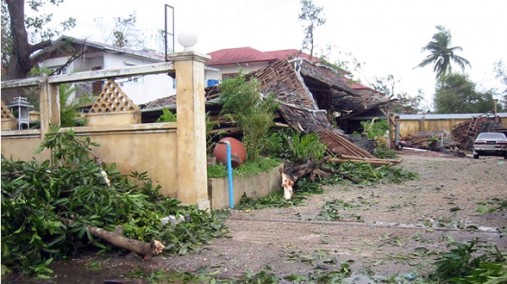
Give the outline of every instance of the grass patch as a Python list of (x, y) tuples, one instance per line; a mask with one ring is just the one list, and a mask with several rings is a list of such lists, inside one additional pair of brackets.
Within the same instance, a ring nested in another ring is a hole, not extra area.
[[(254, 161), (248, 161), (237, 168), (233, 169), (233, 177), (245, 177), (255, 175), (261, 173), (266, 172), (280, 165), (280, 161), (276, 159), (265, 157), (261, 157)], [(208, 178), (222, 178), (227, 176), (227, 169), (225, 165), (217, 164), (212, 166), (208, 166)]]

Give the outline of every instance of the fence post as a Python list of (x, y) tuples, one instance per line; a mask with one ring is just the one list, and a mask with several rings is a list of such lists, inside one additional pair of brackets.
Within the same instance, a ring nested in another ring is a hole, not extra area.
[(205, 112), (204, 81), (204, 63), (208, 61), (210, 57), (203, 55), (199, 55), (191, 51), (185, 51), (169, 55), (174, 64), (176, 76), (177, 126), (177, 168), (178, 194), (177, 199), (181, 201), (185, 204), (195, 204), (201, 209), (206, 209), (210, 208), (210, 202), (208, 196), (206, 153), (206, 135)]
[(49, 126), (60, 126), (60, 115), (59, 94), (57, 86), (49, 83), (47, 75), (42, 75), (39, 87), (40, 93), (40, 120), (41, 138), (43, 139), (49, 130)]

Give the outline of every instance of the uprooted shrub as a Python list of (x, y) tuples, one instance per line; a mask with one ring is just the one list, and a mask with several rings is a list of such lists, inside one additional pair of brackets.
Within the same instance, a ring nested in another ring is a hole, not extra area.
[[(2, 214), (1, 238), (2, 252), (2, 270), (6, 269), (40, 277), (48, 277), (52, 272), (49, 268), (49, 264), (56, 260), (68, 258), (86, 250), (97, 249), (105, 251), (116, 249), (106, 242), (93, 236), (87, 227), (92, 225), (112, 232), (121, 225), (125, 237), (145, 242), (158, 239), (166, 246), (166, 253), (186, 254), (190, 250), (195, 249), (215, 237), (222, 236), (227, 230), (222, 219), (213, 213), (199, 210), (193, 206), (183, 206), (175, 199), (163, 197), (159, 193), (160, 186), (153, 184), (146, 173), (134, 173), (130, 176), (123, 175), (112, 165), (105, 165), (89, 157), (93, 145), (89, 139), (78, 139), (72, 131), (60, 132), (54, 131), (46, 136), (41, 146), (52, 150), (52, 161), (38, 162), (34, 160), (29, 162), (1, 159), (2, 171), (1, 198)], [(175, 224), (170, 223), (163, 226), (161, 219), (170, 215), (184, 217), (186, 221)]]

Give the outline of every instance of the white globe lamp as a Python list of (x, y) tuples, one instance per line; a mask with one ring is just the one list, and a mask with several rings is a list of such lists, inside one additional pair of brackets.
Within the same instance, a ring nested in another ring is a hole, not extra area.
[(191, 51), (197, 42), (197, 37), (195, 33), (189, 32), (183, 32), (178, 35), (178, 42), (184, 49), (184, 51)]

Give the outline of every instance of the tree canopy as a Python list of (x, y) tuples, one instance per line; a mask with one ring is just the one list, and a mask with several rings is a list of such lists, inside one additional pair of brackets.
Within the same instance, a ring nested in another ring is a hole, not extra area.
[(391, 111), (396, 113), (407, 114), (415, 114), (421, 111), (421, 102), (423, 99), (423, 95), (421, 91), (415, 97), (410, 95), (406, 92), (395, 92), (395, 85), (400, 81), (395, 79), (393, 75), (389, 75), (386, 77), (375, 77), (375, 82), (372, 83), (373, 88), (377, 91), (381, 92), (385, 94), (391, 99), (398, 99), (394, 104), (393, 102)]
[(313, 56), (314, 46), (314, 32), (315, 28), (324, 24), (325, 24), (326, 20), (321, 14), (323, 7), (319, 7), (314, 4), (312, 0), (301, 0), (301, 12), (298, 19), (303, 22), (304, 28), (305, 37), (303, 41), (302, 48), (304, 50), (309, 50), (311, 58)]
[(451, 63), (456, 63), (463, 71), (466, 66), (471, 66), (468, 60), (460, 56), (456, 55), (456, 51), (462, 51), (462, 47), (458, 46), (451, 47), (452, 37), (450, 31), (443, 26), (436, 26), (437, 32), (433, 36), (430, 42), (421, 49), (424, 51), (428, 51), (430, 54), (416, 67), (424, 67), (430, 64), (434, 64), (433, 70), (436, 74), (437, 79), (452, 72), (452, 68)]
[(494, 67), (495, 73), (496, 71), (496, 76), (501, 82), (504, 86), (504, 88), (501, 92), (503, 95), (503, 109), (507, 109), (507, 70), (502, 61), (501, 60), (497, 62), (496, 62)]
[(41, 53), (37, 54), (37, 52), (52, 45), (52, 39), (64, 31), (73, 28), (76, 24), (75, 18), (70, 17), (66, 20), (58, 24), (57, 28), (52, 28), (50, 24), (53, 20), (53, 13), (47, 14), (41, 13), (46, 5), (51, 4), (57, 6), (65, 0), (29, 0), (27, 3), (30, 10), (30, 15), (26, 15), (25, 10), (25, 0), (2, 0), (2, 75), (9, 79), (25, 78), (32, 68), (43, 59)]
[[(476, 90), (476, 84), (469, 79), (467, 75), (453, 73), (441, 77), (437, 83), (434, 100), (434, 105), (436, 113), (486, 113), (494, 110), (495, 101), (493, 99), (493, 91), (480, 92)], [(501, 106), (497, 104), (497, 109), (500, 110)]]

